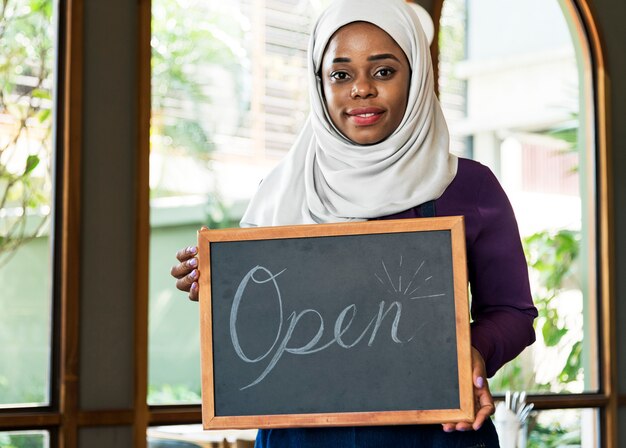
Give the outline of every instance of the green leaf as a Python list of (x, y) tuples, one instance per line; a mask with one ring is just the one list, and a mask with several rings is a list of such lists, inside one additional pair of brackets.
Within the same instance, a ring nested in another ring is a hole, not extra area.
[(582, 351), (582, 341), (577, 341), (573, 346), (569, 354), (565, 365), (563, 369), (559, 375), (559, 382), (564, 383), (570, 382), (576, 380), (581, 369), (582, 361), (581, 357)]
[(43, 13), (45, 17), (48, 17), (49, 10), (51, 9), (52, 5), (52, 1), (48, 0), (31, 0), (29, 5), (32, 12), (39, 13)]
[(48, 120), (51, 116), (51, 110), (49, 109), (41, 109), (37, 114), (37, 118), (39, 122), (39, 123), (43, 123)]
[(49, 90), (43, 89), (33, 89), (31, 92), (31, 96), (34, 98), (47, 99), (51, 99), (51, 93)]
[(553, 320), (547, 319), (542, 328), (542, 333), (544, 341), (547, 347), (551, 347), (556, 346), (560, 342), (562, 338), (569, 331), (565, 328), (561, 328), (556, 326)]
[(36, 155), (29, 155), (26, 161), (26, 166), (23, 175), (25, 176), (32, 172), (37, 166), (40, 162), (40, 158)]

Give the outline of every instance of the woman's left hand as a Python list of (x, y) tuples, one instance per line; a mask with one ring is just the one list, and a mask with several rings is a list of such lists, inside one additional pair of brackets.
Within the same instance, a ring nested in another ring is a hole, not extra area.
[(487, 418), (495, 412), (495, 407), (493, 398), (490, 392), (486, 377), (486, 370), (485, 363), (480, 353), (476, 349), (472, 347), (472, 372), (474, 388), (475, 410), (476, 413), (474, 421), (471, 423), (466, 422), (452, 423), (443, 423), (443, 429), (447, 432), (458, 431), (479, 430)]

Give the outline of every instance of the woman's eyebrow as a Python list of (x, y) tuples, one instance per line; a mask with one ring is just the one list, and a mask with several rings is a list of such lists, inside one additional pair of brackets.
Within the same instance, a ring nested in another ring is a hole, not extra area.
[(398, 58), (394, 55), (390, 53), (386, 53), (384, 54), (379, 54), (370, 56), (366, 59), (369, 61), (373, 61), (385, 59), (393, 59), (399, 62), (400, 62)]
[[(392, 59), (397, 61), (400, 62), (398, 58), (394, 55), (390, 53), (383, 53), (385, 54), (380, 54), (372, 55), (367, 58), (368, 61), (374, 61), (386, 59)], [(351, 59), (347, 57), (337, 57), (332, 60), (332, 63), (347, 63), (351, 62)]]

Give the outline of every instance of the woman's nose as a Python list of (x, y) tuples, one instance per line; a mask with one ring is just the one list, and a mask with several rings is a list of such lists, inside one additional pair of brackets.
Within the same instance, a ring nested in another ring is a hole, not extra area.
[(377, 92), (375, 87), (371, 80), (365, 79), (355, 79), (352, 86), (351, 93), (351, 98), (365, 98), (369, 97), (376, 96)]

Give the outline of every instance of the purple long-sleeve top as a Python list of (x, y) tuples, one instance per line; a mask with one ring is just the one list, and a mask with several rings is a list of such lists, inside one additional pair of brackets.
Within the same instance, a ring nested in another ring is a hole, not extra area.
[[(533, 304), (529, 286), (528, 271), (513, 210), (505, 193), (494, 174), (486, 167), (475, 161), (460, 158), (457, 175), (441, 196), (435, 202), (436, 216), (448, 216), (463, 215), (465, 219), (468, 270), (472, 300), (471, 307), (472, 322), (471, 327), (471, 343), (483, 356), (489, 377), (493, 376), (502, 365), (515, 357), (536, 339), (532, 323), (538, 312)], [(423, 216), (421, 207), (417, 206), (403, 212), (378, 219), (418, 218)]]
[[(471, 313), (473, 321), (471, 325), (471, 343), (482, 355), (486, 363), (487, 375), (492, 376), (502, 365), (516, 356), (535, 340), (533, 321), (538, 313), (532, 302), (526, 265), (516, 220), (508, 198), (493, 173), (486, 167), (477, 162), (466, 159), (459, 159), (458, 171), (453, 181), (435, 202), (436, 216), (450, 216), (463, 215), (465, 219), (468, 270), (472, 297)], [(414, 446), (417, 440), (425, 446), (434, 434), (442, 431), (439, 425), (416, 425), (403, 427), (379, 427), (284, 429), (260, 430), (255, 445), (260, 448), (279, 446)], [(455, 445), (462, 440), (466, 444), (480, 440), (484, 447), (483, 434), (496, 434), (489, 419), (480, 430), (487, 428), (487, 432), (473, 432), (449, 435), (449, 446)], [(419, 218), (424, 216), (421, 205), (406, 211), (377, 219)]]

